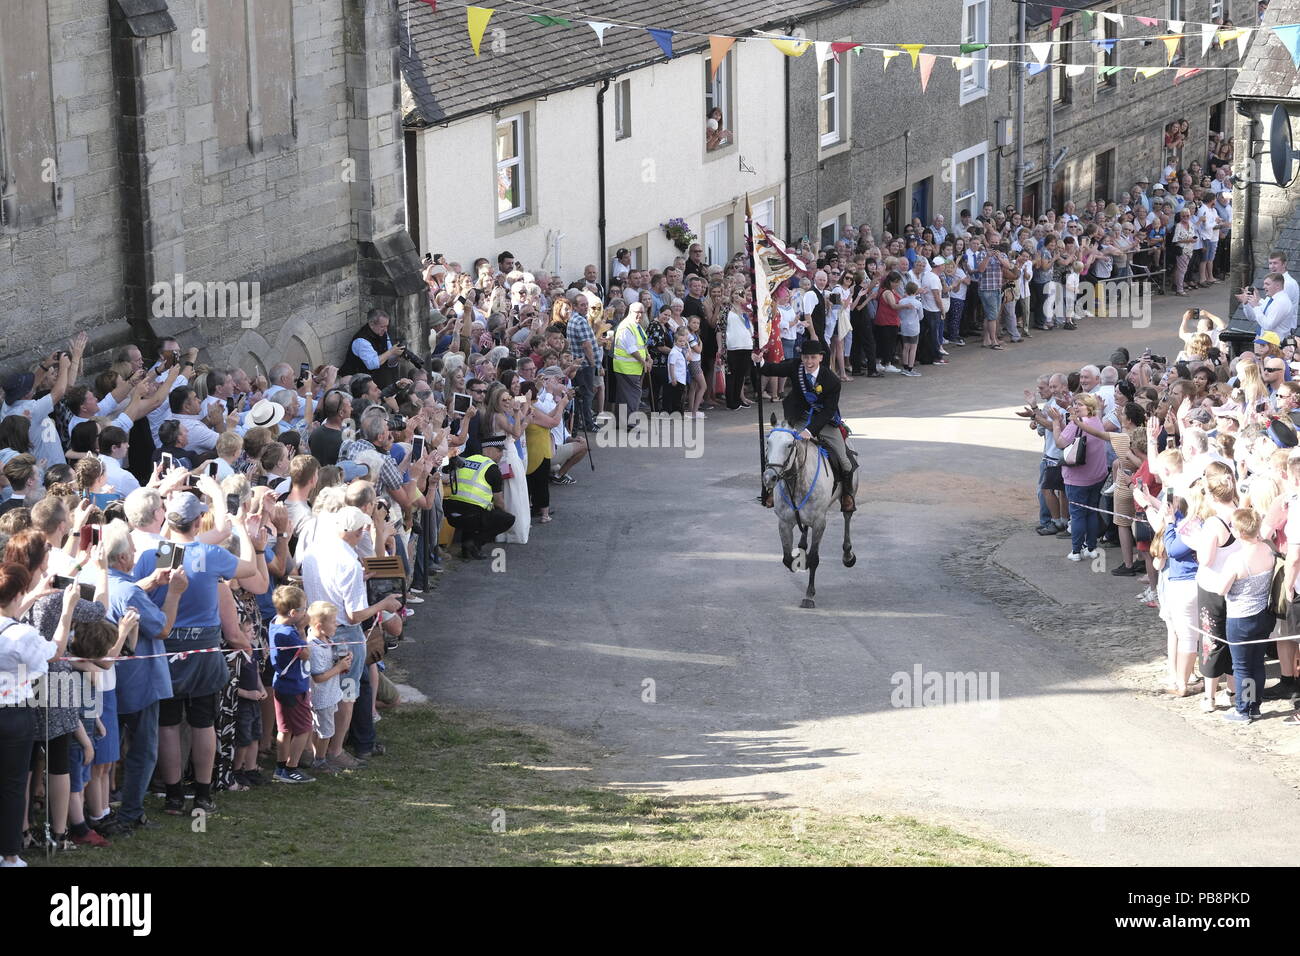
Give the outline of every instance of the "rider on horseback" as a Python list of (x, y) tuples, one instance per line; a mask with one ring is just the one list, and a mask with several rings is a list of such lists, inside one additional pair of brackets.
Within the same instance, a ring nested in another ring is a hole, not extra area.
[[(824, 346), (818, 339), (809, 339), (803, 343), (801, 356), (765, 366), (761, 354), (755, 353), (755, 363), (764, 368), (763, 375), (774, 377), (789, 377), (793, 386), (783, 401), (785, 420), (793, 427), (803, 426), (798, 436), (808, 441), (817, 436), (833, 456), (838, 466), (842, 492), (841, 507), (844, 513), (855, 511), (853, 476), (858, 464), (846, 445), (839, 408), (841, 382), (830, 370), (821, 368), (825, 352)], [(770, 507), (770, 497), (763, 502)]]

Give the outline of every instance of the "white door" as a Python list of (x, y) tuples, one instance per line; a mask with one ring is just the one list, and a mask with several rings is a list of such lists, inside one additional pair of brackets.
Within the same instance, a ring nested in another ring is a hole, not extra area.
[(753, 221), (762, 226), (771, 232), (774, 228), (775, 198), (769, 198), (753, 206)]
[(704, 224), (704, 232), (705, 256), (708, 264), (718, 264), (725, 265), (730, 255), (728, 241), (729, 236), (728, 219), (724, 218)]

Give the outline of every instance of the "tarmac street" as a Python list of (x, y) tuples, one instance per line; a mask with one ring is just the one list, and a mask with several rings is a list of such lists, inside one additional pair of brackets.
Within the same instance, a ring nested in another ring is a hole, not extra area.
[[(1117, 345), (1175, 357), (1177, 320), (1188, 303), (1221, 311), (1226, 294), (1220, 286), (1198, 298), (1155, 297), (1150, 327), (1120, 319), (1081, 319), (1079, 331), (1042, 332), (1001, 352), (950, 346), (951, 365), (845, 384), (842, 408), (862, 463), (852, 570), (839, 564), (839, 516), (828, 522), (814, 610), (799, 609), (806, 581), (782, 567), (775, 516), (758, 505), (758, 409), (710, 412), (693, 458), (681, 447), (595, 447), (593, 472), (582, 462), (575, 486), (553, 488), (554, 523), (533, 526), (530, 544), (504, 546), (504, 568), (494, 573), (486, 561), (448, 571), (430, 600), (447, 604), (446, 621), (415, 632), (418, 645), (402, 650), (410, 681), (433, 700), (590, 737), (612, 755), (591, 770), (601, 783), (633, 791), (788, 804), (842, 812), (902, 812), (997, 840), (1047, 861), (1122, 865), (1293, 864), (1300, 853), (1268, 825), (1300, 810), (1300, 798), (1262, 762), (1159, 705), (1068, 645), (1013, 623), (993, 601), (949, 576), (942, 563), (998, 522), (1033, 532), (1041, 441), (1015, 413), (1039, 374), (1104, 363)], [(1067, 539), (1018, 537), (996, 556), (1028, 601), (1055, 604), (1064, 617), (1090, 602), (1132, 605), (1140, 584), (1067, 561)], [(1147, 626), (1151, 660), (1164, 654), (1164, 630)]]

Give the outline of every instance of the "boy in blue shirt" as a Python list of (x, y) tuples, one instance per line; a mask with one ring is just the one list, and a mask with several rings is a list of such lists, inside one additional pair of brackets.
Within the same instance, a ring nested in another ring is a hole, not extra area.
[(310, 650), (298, 628), (306, 607), (305, 593), (299, 587), (283, 585), (275, 589), (273, 599), (277, 614), (269, 629), (269, 640), (274, 671), (273, 681), (274, 703), (277, 721), (277, 767), (273, 780), (282, 783), (310, 783), (316, 779), (300, 771), (298, 764), (312, 730), (312, 713), (309, 694), (310, 674)]

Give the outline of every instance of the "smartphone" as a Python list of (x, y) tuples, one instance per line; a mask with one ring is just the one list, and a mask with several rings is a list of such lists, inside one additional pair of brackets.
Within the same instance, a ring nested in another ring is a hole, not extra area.
[(87, 524), (80, 529), (79, 536), (80, 550), (85, 551), (100, 542), (100, 526), (95, 524)]
[(161, 454), (160, 459), (164, 472), (172, 469), (175, 465), (173, 454), (165, 452)]
[(218, 472), (218, 463), (216, 460), (212, 460), (207, 463), (206, 467), (208, 476), (213, 479), (216, 480)]
[[(94, 585), (86, 583), (80, 583), (78, 587), (80, 599), (87, 601), (94, 601), (95, 589)], [(70, 577), (59, 575), (55, 575), (52, 580), (52, 586), (60, 590), (66, 589), (70, 584), (74, 583), (74, 579)]]
[(425, 439), (423, 435), (417, 435), (413, 438), (411, 457), (412, 461), (417, 461), (423, 456)]
[(305, 383), (310, 378), (311, 372), (311, 368), (308, 362), (302, 362), (300, 365), (298, 380)]
[(184, 486), (186, 489), (193, 490), (197, 490), (198, 488), (199, 476), (191, 474), (186, 477)]
[(240, 497), (238, 493), (226, 494), (226, 505), (227, 511), (230, 515), (234, 515), (238, 513), (240, 506)]
[(468, 412), (472, 402), (471, 395), (464, 393), (455, 393), (453, 396), (453, 410), (456, 415), (463, 416)]

